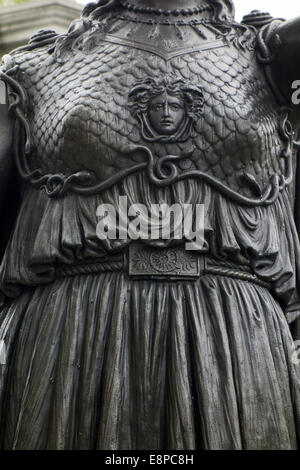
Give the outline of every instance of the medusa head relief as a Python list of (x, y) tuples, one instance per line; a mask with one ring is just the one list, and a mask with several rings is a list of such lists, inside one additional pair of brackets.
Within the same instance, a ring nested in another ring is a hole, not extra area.
[(196, 85), (188, 84), (182, 79), (171, 80), (166, 78), (161, 80), (149, 78), (145, 80), (137, 82), (129, 94), (129, 104), (131, 113), (139, 123), (141, 134), (144, 140), (148, 142), (183, 142), (187, 140), (196, 129), (196, 125), (201, 117), (204, 101), (202, 88)]

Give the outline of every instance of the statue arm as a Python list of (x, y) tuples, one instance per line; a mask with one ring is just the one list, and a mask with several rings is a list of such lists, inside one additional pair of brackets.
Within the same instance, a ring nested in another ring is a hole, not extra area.
[(9, 177), (11, 173), (12, 165), (12, 157), (13, 135), (13, 119), (9, 116), (8, 107), (8, 99), (6, 86), (4, 82), (0, 80), (0, 208), (3, 207), (6, 189), (9, 182)]
[[(275, 20), (261, 30), (258, 36), (258, 59), (264, 66), (267, 78), (280, 106), (287, 107), (291, 110), (289, 117), (295, 133), (295, 140), (298, 140), (298, 132), (300, 128), (300, 17), (287, 21)], [(300, 340), (300, 305), (298, 293), (298, 289), (285, 307), (285, 311), (287, 319), (294, 337)], [(295, 209), (294, 218), (299, 237), (300, 235), (300, 170), (299, 151), (296, 163), (295, 161), (295, 188), (291, 195)], [(297, 285), (299, 285), (300, 277), (300, 260), (298, 259), (296, 270)], [(296, 244), (298, 238), (296, 233), (294, 233)]]
[(271, 80), (277, 89), (278, 95), (282, 105), (284, 104), (292, 109), (292, 121), (298, 128), (300, 125), (300, 38), (300, 16), (294, 19), (282, 22), (278, 21), (273, 33), (268, 35), (267, 44), (270, 50), (271, 58), (270, 62), (267, 67), (271, 76)]
[(15, 176), (15, 169), (13, 155), (13, 130), (14, 122), (9, 113), (7, 90), (5, 83), (0, 79), (0, 215), (1, 219), (0, 242), (0, 260), (9, 236), (9, 232), (11, 228), (11, 221), (13, 217), (14, 205), (14, 201), (16, 190), (15, 186), (17, 183)]

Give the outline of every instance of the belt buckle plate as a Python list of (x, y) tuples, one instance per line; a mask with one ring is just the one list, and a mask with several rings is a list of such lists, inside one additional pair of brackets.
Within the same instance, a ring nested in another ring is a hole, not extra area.
[(186, 251), (183, 246), (178, 246), (163, 248), (154, 247), (141, 243), (134, 242), (129, 245), (128, 260), (128, 272), (130, 277), (145, 279), (148, 278), (153, 279), (170, 280), (195, 280), (199, 278), (201, 273), (200, 259), (196, 252), (190, 251)]

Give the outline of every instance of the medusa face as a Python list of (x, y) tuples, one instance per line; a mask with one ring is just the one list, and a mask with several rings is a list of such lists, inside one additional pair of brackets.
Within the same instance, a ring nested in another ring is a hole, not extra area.
[(150, 78), (136, 82), (129, 94), (129, 107), (134, 118), (138, 121), (143, 139), (149, 142), (181, 142), (185, 141), (189, 138), (201, 116), (203, 104), (203, 95), (202, 88), (197, 85), (186, 83), (183, 79), (179, 79), (172, 77), (165, 77), (161, 80)]
[(153, 98), (149, 101), (148, 110), (148, 118), (151, 125), (156, 132), (160, 135), (171, 135), (175, 133), (179, 128), (186, 114), (184, 103), (180, 98), (171, 94), (165, 92)]

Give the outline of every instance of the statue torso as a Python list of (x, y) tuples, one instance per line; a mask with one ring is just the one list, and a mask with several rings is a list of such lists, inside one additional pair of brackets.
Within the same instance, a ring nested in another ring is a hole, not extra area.
[[(245, 176), (251, 187), (253, 179), (257, 192), (263, 189), (272, 174), (280, 174), (282, 170), (281, 154), (285, 146), (279, 135), (280, 110), (267, 84), (261, 67), (256, 59), (253, 43), (253, 33), (241, 34), (234, 30), (230, 36), (223, 38), (211, 32), (205, 40), (193, 27), (157, 26), (122, 21), (120, 27), (106, 35), (95, 34), (81, 50), (76, 47), (56, 58), (44, 48), (16, 55), (15, 60), (19, 67), (18, 78), (28, 91), (30, 105), (29, 114), (34, 144), (33, 162), (49, 172), (73, 173), (83, 169), (93, 171), (99, 181), (106, 179), (120, 170), (143, 160), (145, 156), (137, 150), (129, 153), (129, 149), (142, 145), (150, 149), (155, 159), (169, 155), (181, 157), (177, 163), (179, 171), (195, 169), (205, 172), (234, 189), (251, 196), (254, 188), (245, 186)], [(180, 124), (176, 125), (176, 102), (181, 108)], [(172, 109), (164, 119), (160, 112), (165, 104)], [(181, 96), (178, 90), (186, 90)], [(140, 106), (144, 96), (146, 101)]]
[[(147, 152), (153, 155), (155, 179), (168, 183), (168, 159), (173, 161), (179, 175), (191, 175), (183, 181), (157, 188), (149, 172), (142, 171), (111, 186), (109, 190), (86, 198), (80, 194), (53, 201), (43, 191), (27, 190), (7, 256), (5, 276), (16, 281), (14, 253), (18, 253), (21, 264), (30, 267), (24, 274), (21, 282), (36, 282), (31, 267), (43, 264), (65, 263), (94, 258), (114, 249), (121, 250), (119, 242), (99, 241), (96, 232), (96, 210), (99, 204), (111, 202), (116, 208), (120, 194), (128, 196), (130, 204), (136, 202), (147, 205), (160, 202), (204, 204), (206, 245), (202, 249), (215, 258), (227, 258), (239, 264), (252, 264), (255, 273), (267, 279), (288, 278), (293, 285), (287, 247), (294, 247), (290, 235), (294, 230), (290, 212), (290, 195), (282, 183), (288, 164), (283, 152), (288, 150), (287, 137), (283, 135), (284, 118), (268, 84), (254, 49), (256, 32), (236, 25), (228, 35), (210, 31), (206, 38), (189, 25), (185, 28), (164, 25), (165, 29), (123, 21), (108, 33), (102, 31), (65, 40), (48, 51), (50, 45), (16, 52), (12, 57), (15, 78), (27, 92), (29, 104), (27, 114), (33, 141), (33, 152), (28, 158), (31, 168), (41, 168), (42, 173), (70, 175), (82, 170), (93, 171), (97, 181), (103, 182), (147, 158)], [(269, 206), (256, 211), (257, 206), (262, 206), (262, 193)], [(270, 181), (275, 182), (270, 191), (264, 192)], [(245, 198), (255, 203), (246, 205)]]

